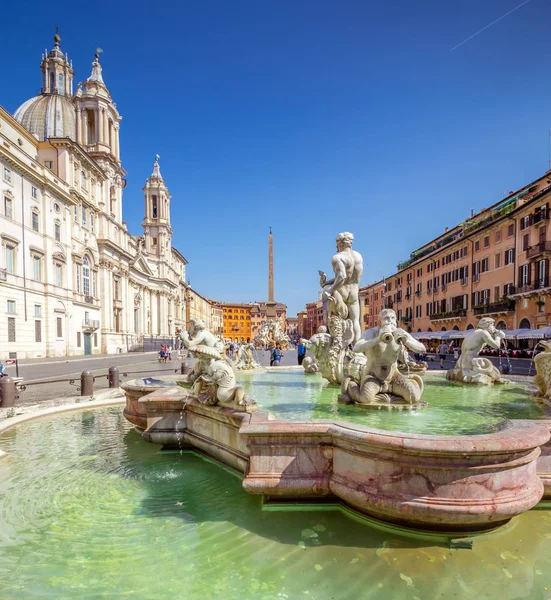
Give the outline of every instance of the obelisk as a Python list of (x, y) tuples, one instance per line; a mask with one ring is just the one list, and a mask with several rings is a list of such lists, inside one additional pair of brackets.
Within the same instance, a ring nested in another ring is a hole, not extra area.
[(267, 318), (276, 318), (276, 303), (274, 297), (274, 280), (273, 257), (273, 241), (272, 228), (270, 227), (269, 237), (268, 242), (268, 262), (269, 260), (268, 269), (268, 300), (266, 304), (266, 314)]

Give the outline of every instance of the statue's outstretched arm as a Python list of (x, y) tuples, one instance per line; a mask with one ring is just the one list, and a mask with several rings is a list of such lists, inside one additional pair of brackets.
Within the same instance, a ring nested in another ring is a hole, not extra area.
[(414, 352), (426, 352), (426, 347), (422, 343), (406, 332), (404, 344), (408, 349)]
[(369, 340), (361, 339), (354, 345), (353, 352), (360, 352), (364, 353), (376, 345), (379, 341), (377, 336), (377, 338), (367, 339)]

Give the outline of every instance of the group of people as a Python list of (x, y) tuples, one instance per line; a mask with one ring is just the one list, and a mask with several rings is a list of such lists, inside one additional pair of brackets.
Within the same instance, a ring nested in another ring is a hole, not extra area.
[(166, 362), (167, 361), (171, 361), (172, 359), (172, 350), (173, 352), (172, 346), (170, 346), (162, 345), (159, 352), (159, 360)]

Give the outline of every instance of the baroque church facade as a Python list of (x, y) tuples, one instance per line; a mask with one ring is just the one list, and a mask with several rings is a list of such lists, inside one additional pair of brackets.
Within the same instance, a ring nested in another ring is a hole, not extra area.
[(122, 204), (125, 172), (121, 162), (119, 141), (121, 117), (104, 81), (98, 54), (93, 62), (90, 76), (73, 92), (73, 67), (55, 35), (53, 49), (41, 57), (42, 84), (41, 93), (22, 104), (13, 115), (0, 108), (0, 359), (127, 352), (137, 346), (144, 336), (172, 337), (186, 325), (186, 299), (190, 294), (186, 282), (186, 258), (171, 244), (170, 194), (161, 174), (158, 156), (143, 189), (144, 205), (143, 235), (131, 236), (123, 219)]

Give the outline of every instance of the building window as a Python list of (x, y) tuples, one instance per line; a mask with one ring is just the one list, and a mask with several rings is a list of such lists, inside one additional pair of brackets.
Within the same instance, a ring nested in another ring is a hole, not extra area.
[(13, 300), (7, 300), (7, 313), (10, 314), (15, 314), (16, 312), (16, 302)]
[(39, 230), (39, 215), (37, 211), (32, 211), (31, 217), (32, 227), (33, 231), (38, 232)]
[(35, 320), (35, 343), (41, 343), (42, 341), (41, 328), (41, 321), (39, 320)]
[(158, 212), (157, 200), (157, 196), (156, 195), (152, 195), (152, 216), (153, 218), (157, 218)]
[(75, 205), (74, 208), (74, 222), (78, 223), (78, 206)]
[(525, 234), (523, 237), (522, 246), (522, 250), (524, 251), (528, 250), (529, 246), (529, 234)]
[(8, 320), (8, 342), (16, 342), (16, 319), (13, 317), (9, 317)]
[(478, 240), (474, 242), (474, 250), (475, 252), (479, 252), (480, 248), (480, 241)]
[(113, 280), (113, 286), (114, 300), (119, 300), (119, 279), (115, 278)]
[(96, 271), (93, 271), (92, 274), (92, 297), (94, 298), (97, 296), (96, 291), (97, 274)]
[(90, 213), (90, 229), (91, 233), (95, 233), (95, 217), (93, 213)]
[(481, 262), (481, 272), (483, 273), (488, 271), (489, 269), (489, 262), (488, 258), (484, 258)]
[(500, 254), (499, 252), (495, 254), (495, 269), (500, 268), (501, 264), (501, 252)]
[(81, 332), (77, 332), (77, 347), (81, 348)]
[(157, 247), (157, 237), (152, 237), (152, 247), (155, 248)]
[(11, 172), (8, 168), (4, 167), (3, 172), (3, 177), (6, 182), (11, 183), (12, 179), (11, 176)]
[(41, 311), (41, 305), (34, 305), (34, 316), (39, 318), (42, 316)]
[(501, 241), (501, 230), (497, 230), (495, 233), (495, 242), (498, 243)]
[(85, 296), (90, 296), (90, 262), (88, 256), (85, 255), (83, 259), (82, 271), (83, 275), (83, 292)]
[(36, 282), (41, 280), (41, 261), (40, 257), (36, 256), (33, 256), (33, 278)]
[(56, 321), (56, 335), (58, 339), (62, 339), (63, 337), (63, 331), (62, 318), (57, 316)]
[(5, 246), (5, 266), (7, 273), (15, 274), (15, 247), (11, 246)]
[(61, 226), (59, 222), (55, 222), (54, 227), (54, 236), (56, 241), (61, 241)]
[(509, 224), (508, 227), (507, 233), (508, 237), (512, 237), (514, 234), (514, 224)]
[(87, 212), (85, 207), (83, 205), (82, 208), (82, 226), (85, 227), (87, 226)]
[(512, 248), (505, 251), (505, 265), (508, 265), (514, 263), (514, 248)]
[(4, 214), (6, 218), (12, 219), (13, 217), (13, 203), (11, 199), (7, 197), (4, 197)]
[(53, 168), (53, 161), (49, 161), (48, 160), (44, 161), (44, 166), (49, 169), (52, 170)]
[(81, 188), (84, 190), (86, 190), (86, 176), (85, 171), (81, 171)]
[(63, 282), (62, 264), (58, 263), (55, 263), (54, 267), (55, 273), (55, 285), (62, 288)]
[(80, 264), (76, 264), (76, 275), (75, 279), (76, 283), (76, 292), (80, 294), (81, 286), (81, 280), (80, 282), (81, 276), (81, 266)]

